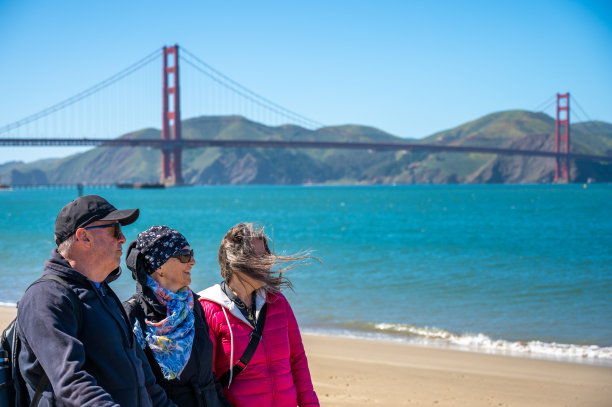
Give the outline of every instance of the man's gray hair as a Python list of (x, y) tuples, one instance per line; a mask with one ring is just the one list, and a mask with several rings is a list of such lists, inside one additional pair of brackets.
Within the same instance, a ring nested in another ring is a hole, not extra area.
[(69, 254), (76, 240), (76, 236), (73, 234), (64, 241), (58, 246), (58, 253), (64, 257)]

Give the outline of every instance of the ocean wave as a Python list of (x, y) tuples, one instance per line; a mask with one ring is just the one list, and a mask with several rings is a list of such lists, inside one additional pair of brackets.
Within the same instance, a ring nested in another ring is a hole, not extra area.
[(16, 307), (17, 304), (13, 302), (0, 302), (0, 306), (7, 307)]
[[(373, 339), (388, 339), (424, 345), (444, 346), (483, 353), (500, 354), (514, 356), (526, 356), (578, 362), (601, 363), (612, 364), (612, 347), (605, 347), (594, 345), (582, 345), (537, 341), (511, 341), (500, 339), (494, 339), (482, 333), (468, 333), (460, 334), (434, 327), (422, 327), (409, 324), (378, 323), (362, 322), (349, 322), (341, 324), (340, 330), (326, 330), (329, 334), (339, 333), (343, 336), (349, 336)], [(316, 331), (325, 331), (325, 329), (319, 329)]]

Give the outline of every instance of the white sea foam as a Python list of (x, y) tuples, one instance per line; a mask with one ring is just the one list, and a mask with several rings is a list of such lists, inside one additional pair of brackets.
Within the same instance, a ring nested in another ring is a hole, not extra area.
[(0, 306), (7, 307), (16, 307), (16, 303), (8, 302), (0, 302)]
[(469, 333), (463, 334), (457, 334), (441, 329), (433, 327), (421, 327), (405, 324), (374, 323), (375, 330), (384, 333), (402, 333), (410, 335), (410, 342), (429, 344), (446, 344), (469, 350), (481, 352), (516, 355), (526, 355), (548, 357), (559, 359), (583, 360), (612, 362), (612, 347), (603, 347), (595, 345), (585, 345), (565, 344), (552, 342), (532, 341), (522, 342), (493, 339), (483, 333), (473, 334)]
[(612, 365), (612, 347), (605, 347), (594, 345), (581, 345), (536, 341), (528, 341), (524, 342), (499, 339), (493, 339), (483, 333), (473, 334), (457, 334), (446, 330), (433, 327), (421, 327), (408, 324), (375, 323), (349, 323), (340, 328), (322, 328), (308, 329), (304, 331), (313, 334), (320, 334), (376, 340), (388, 340), (428, 346), (449, 347), (461, 350), (485, 353), (524, 357), (530, 357), (573, 362), (580, 362), (597, 364)]

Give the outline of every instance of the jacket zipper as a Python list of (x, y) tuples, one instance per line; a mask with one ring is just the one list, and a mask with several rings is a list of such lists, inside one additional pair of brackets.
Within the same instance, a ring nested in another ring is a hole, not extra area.
[[(103, 299), (99, 297), (99, 301), (100, 301), (103, 307), (119, 327), (123, 337), (126, 341), (126, 346), (123, 347), (127, 358), (129, 360), (133, 370), (137, 385), (138, 387), (138, 371), (135, 364), (134, 360), (130, 356), (128, 350), (136, 346), (134, 339), (129, 336), (130, 335), (126, 336), (126, 333), (122, 324), (118, 323), (117, 319), (114, 314), (110, 308)], [(137, 398), (137, 405), (140, 406), (141, 404), (141, 388), (138, 388), (136, 392)], [(112, 301), (116, 301), (116, 296), (112, 295), (108, 296), (96, 289), (96, 293), (100, 296), (105, 296), (109, 297)], [(121, 321), (127, 325), (129, 335), (129, 323), (126, 322), (125, 318), (121, 315), (122, 309), (121, 308), (117, 309), (120, 314)], [(142, 384), (146, 387), (144, 371), (142, 373), (143, 382)], [(122, 303), (118, 303), (119, 307), (122, 307)]]

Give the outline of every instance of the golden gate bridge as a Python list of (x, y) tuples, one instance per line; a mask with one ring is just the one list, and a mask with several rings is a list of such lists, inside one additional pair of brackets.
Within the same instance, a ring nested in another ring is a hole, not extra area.
[(290, 122), (308, 128), (323, 128), (324, 125), (281, 106), (255, 93), (216, 70), (185, 49), (181, 49), (183, 55), (179, 59), (179, 46), (162, 48), (162, 116), (161, 139), (149, 138), (69, 137), (37, 137), (25, 136), (11, 137), (11, 135), (48, 117), (74, 106), (149, 65), (159, 57), (159, 51), (155, 51), (131, 66), (90, 88), (70, 98), (18, 121), (0, 127), (0, 147), (17, 146), (59, 146), (147, 147), (161, 149), (161, 184), (183, 185), (182, 168), (182, 149), (209, 147), (238, 148), (296, 148), (319, 149), (361, 149), (375, 151), (387, 150), (477, 153), (533, 156), (556, 159), (554, 182), (570, 182), (569, 161), (575, 159), (612, 162), (612, 156), (574, 153), (570, 152), (570, 93), (556, 94), (555, 151), (526, 150), (513, 148), (499, 148), (480, 146), (460, 146), (406, 142), (372, 142), (284, 140), (220, 139), (187, 139), (182, 137), (181, 126), (181, 90), (179, 73), (179, 60), (214, 82), (230, 90), (250, 104)]

